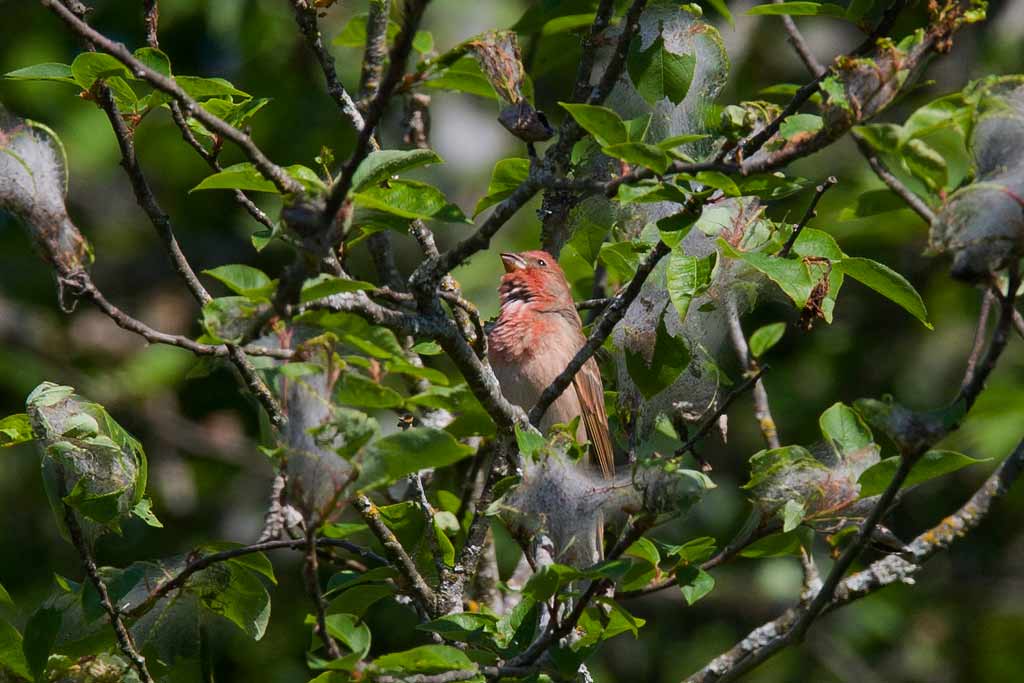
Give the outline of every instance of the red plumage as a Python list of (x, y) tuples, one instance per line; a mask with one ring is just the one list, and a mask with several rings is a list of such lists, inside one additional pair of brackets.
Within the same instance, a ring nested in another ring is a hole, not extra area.
[[(554, 257), (543, 251), (530, 251), (517, 254), (503, 253), (501, 257), (506, 271), (499, 288), (501, 308), (499, 317), (489, 335), (489, 361), (507, 399), (529, 411), (540, 395), (564, 369), (586, 341), (567, 278)], [(595, 361), (591, 357), (576, 375), (571, 386), (548, 409), (541, 422), (541, 431), (547, 431), (553, 424), (570, 422), (577, 416), (581, 417), (578, 437), (580, 441), (589, 440), (605, 478), (611, 478), (614, 472), (613, 451), (609, 434), (600, 373)]]

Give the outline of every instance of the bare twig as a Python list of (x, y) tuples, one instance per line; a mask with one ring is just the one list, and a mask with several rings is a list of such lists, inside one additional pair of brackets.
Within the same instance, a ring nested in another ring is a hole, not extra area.
[(930, 225), (935, 220), (935, 213), (925, 202), (898, 179), (885, 165), (864, 138), (855, 131), (851, 131), (851, 135), (860, 151), (867, 161), (869, 165), (878, 177), (913, 210)]
[(966, 388), (973, 380), (977, 364), (985, 345), (990, 310), (997, 298), (991, 289), (986, 289), (983, 295), (972, 349), (969, 355), (963, 379), (960, 388)]
[(788, 239), (777, 255), (781, 258), (786, 258), (797, 240), (800, 234), (809, 221), (817, 215), (816, 210), (817, 205), (824, 194), (838, 182), (834, 176), (830, 176), (815, 188), (815, 193), (802, 218), (794, 227)]
[(715, 427), (720, 416), (724, 415), (734, 401), (752, 387), (756, 386), (763, 374), (768, 370), (768, 366), (762, 366), (755, 369), (752, 374), (748, 375), (741, 384), (734, 388), (721, 402), (713, 413), (705, 419), (700, 428), (679, 448), (675, 452), (675, 456), (681, 456), (692, 449), (701, 439)]
[(390, 0), (370, 0), (369, 4), (366, 30), (367, 38), (361, 72), (359, 95), (361, 102), (361, 108), (367, 106), (379, 89), (384, 66), (387, 55), (387, 32), (390, 9)]
[[(70, 506), (64, 504), (64, 520), (71, 540), (79, 555), (84, 568), (99, 597), (102, 606), (114, 631), (119, 648), (129, 661), (143, 683), (153, 683), (154, 680), (148, 670), (145, 659), (136, 648), (130, 632), (124, 623), (123, 614), (111, 599), (109, 593), (93, 558), (91, 549), (84, 537), (76, 514)], [(62, 498), (66, 495), (67, 484), (63, 467), (58, 466), (58, 475)]]
[(408, 56), (412, 49), (413, 39), (429, 0), (410, 0), (405, 5), (405, 11), (402, 26), (390, 55), (390, 63), (377, 91), (367, 106), (363, 118), (363, 126), (358, 135), (355, 147), (349, 159), (343, 167), (338, 179), (331, 188), (326, 201), (323, 213), (323, 221), (326, 226), (333, 223), (338, 212), (352, 187), (352, 181), (356, 170), (371, 149), (371, 140), (384, 113), (395, 88), (400, 82)]
[[(771, 412), (767, 393), (759, 377), (755, 382), (753, 392), (755, 415), (765, 441), (769, 448), (778, 448), (780, 444), (777, 427)], [(735, 298), (729, 297), (726, 302), (726, 310), (730, 336), (740, 362), (746, 372), (750, 373), (755, 370), (756, 364), (750, 352), (746, 337), (743, 331)]]
[(340, 82), (336, 71), (334, 59), (323, 43), (317, 16), (317, 7), (309, 0), (290, 0), (299, 28), (319, 64), (324, 75), (328, 93), (335, 102), (340, 112), (349, 119), (357, 131), (361, 131), (364, 126), (363, 117), (352, 98)]
[(341, 652), (336, 643), (328, 631), (326, 623), (325, 603), (320, 585), (317, 553), (316, 530), (312, 528), (307, 531), (307, 546), (304, 572), (307, 590), (314, 605), (316, 620), (316, 626), (314, 630), (323, 643), (328, 657), (332, 660), (341, 658)]
[[(184, 586), (189, 578), (196, 573), (213, 565), (247, 555), (280, 549), (304, 549), (309, 545), (306, 538), (267, 541), (221, 551), (190, 560), (180, 572), (157, 585), (144, 600), (127, 612), (130, 617), (136, 618), (147, 612), (159, 599)], [(390, 564), (386, 559), (369, 550), (345, 540), (317, 537), (314, 543), (319, 547), (336, 547), (359, 556), (363, 559), (382, 566)]]

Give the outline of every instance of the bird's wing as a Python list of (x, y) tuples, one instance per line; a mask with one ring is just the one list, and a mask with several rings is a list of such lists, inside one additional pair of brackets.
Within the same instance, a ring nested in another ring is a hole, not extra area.
[(573, 385), (580, 403), (583, 422), (589, 439), (594, 448), (599, 465), (605, 478), (612, 479), (614, 472), (614, 454), (609, 432), (604, 400), (603, 385), (598, 367), (594, 359), (590, 357), (573, 379)]

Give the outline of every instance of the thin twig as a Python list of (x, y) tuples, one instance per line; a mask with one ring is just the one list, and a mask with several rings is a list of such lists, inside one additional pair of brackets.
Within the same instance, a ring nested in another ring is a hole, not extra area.
[(327, 628), (326, 619), (325, 603), (320, 585), (317, 553), (316, 530), (311, 528), (307, 531), (306, 542), (306, 554), (304, 566), (304, 572), (307, 590), (314, 605), (316, 620), (315, 634), (322, 640), (329, 659), (333, 660), (341, 658), (341, 652), (337, 644), (331, 636)]
[(365, 495), (357, 495), (353, 500), (353, 505), (383, 546), (395, 565), (402, 574), (408, 585), (420, 602), (425, 611), (433, 616), (437, 616), (437, 597), (434, 591), (427, 583), (420, 573), (411, 557), (407, 553), (393, 533), (384, 523), (376, 506)]
[(351, 188), (355, 171), (372, 148), (371, 140), (384, 113), (395, 88), (399, 83), (404, 72), (406, 61), (412, 49), (413, 40), (429, 0), (409, 0), (405, 5), (405, 12), (401, 29), (391, 50), (389, 67), (376, 93), (366, 108), (363, 118), (363, 126), (358, 135), (355, 147), (350, 157), (343, 167), (338, 179), (330, 189), (323, 212), (323, 221), (325, 225), (331, 225), (346, 199)]
[[(739, 360), (746, 373), (750, 373), (755, 370), (756, 364), (750, 352), (746, 337), (742, 329), (738, 308), (734, 297), (728, 297), (726, 303), (726, 311), (730, 337)], [(759, 377), (755, 382), (753, 392), (755, 415), (765, 441), (769, 448), (779, 448), (780, 444), (777, 427), (771, 412), (767, 393)]]
[(740, 396), (759, 382), (761, 377), (769, 368), (768, 366), (760, 366), (751, 374), (746, 377), (743, 382), (732, 390), (721, 402), (715, 411), (703, 422), (701, 427), (680, 447), (675, 452), (675, 456), (681, 456), (692, 449), (702, 438), (712, 430), (717, 423), (720, 416), (725, 414), (732, 403)]
[(355, 103), (338, 78), (334, 59), (323, 43), (317, 16), (317, 9), (310, 0), (290, 0), (295, 16), (296, 22), (308, 45), (318, 61), (324, 76), (328, 93), (335, 102), (340, 112), (349, 119), (358, 132), (364, 128), (364, 120)]
[(991, 289), (986, 289), (983, 295), (973, 345), (967, 361), (965, 373), (961, 385), (961, 390), (971, 384), (974, 378), (977, 363), (985, 346), (989, 314), (992, 306), (997, 298)]
[(360, 108), (366, 107), (379, 90), (383, 69), (387, 55), (387, 33), (390, 11), (390, 0), (370, 0), (368, 10), (366, 31), (367, 36), (360, 78), (359, 96), (361, 103)]
[(816, 209), (817, 205), (824, 194), (838, 182), (834, 176), (830, 176), (815, 188), (815, 193), (802, 218), (794, 227), (791, 234), (782, 248), (778, 253), (778, 257), (783, 258), (787, 257), (802, 231), (809, 221), (817, 215)]
[(900, 181), (885, 165), (864, 138), (855, 131), (851, 131), (851, 135), (860, 151), (876, 175), (915, 212), (930, 225), (935, 219), (936, 214), (927, 203)]
[[(64, 520), (71, 540), (79, 555), (84, 568), (99, 597), (102, 606), (114, 631), (119, 648), (129, 661), (138, 674), (143, 683), (153, 683), (154, 680), (148, 670), (145, 659), (136, 648), (130, 632), (124, 623), (122, 611), (112, 601), (94, 560), (88, 543), (84, 537), (76, 513), (69, 505), (64, 504)], [(63, 466), (58, 466), (58, 474), (62, 497), (66, 494), (67, 485)]]
[[(267, 541), (225, 550), (189, 560), (185, 567), (175, 575), (158, 584), (147, 596), (144, 600), (127, 612), (128, 616), (136, 618), (147, 612), (159, 599), (184, 586), (189, 578), (196, 573), (213, 565), (247, 555), (280, 549), (304, 549), (309, 545), (306, 538)], [(335, 547), (354, 554), (365, 560), (385, 567), (389, 564), (388, 560), (369, 550), (345, 540), (319, 537), (314, 540), (318, 547)]]

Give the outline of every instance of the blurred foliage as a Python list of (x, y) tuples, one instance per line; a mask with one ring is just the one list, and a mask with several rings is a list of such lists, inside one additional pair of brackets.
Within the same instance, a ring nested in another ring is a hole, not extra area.
[[(123, 520), (123, 536), (104, 535), (96, 546), (102, 564), (126, 567), (139, 558), (164, 557), (215, 539), (253, 539), (258, 532), (272, 469), (257, 449), (257, 414), (227, 370), (189, 376), (195, 360), (181, 349), (146, 346), (87, 306), (68, 317), (59, 311), (50, 272), (35, 257), (15, 220), (0, 214), (0, 415), (22, 412), (25, 396), (43, 380), (70, 385), (104, 406), (146, 446), (154, 507), (165, 528), (156, 535), (138, 519)], [(811, 227), (828, 232), (844, 252), (877, 260), (904, 275), (922, 295), (934, 329), (929, 331), (894, 304), (851, 282), (831, 325), (819, 324), (809, 333), (789, 331), (764, 353), (772, 368), (765, 381), (784, 443), (810, 443), (820, 438), (818, 416), (831, 404), (890, 393), (909, 407), (931, 408), (951, 399), (973, 339), (980, 293), (949, 278), (947, 261), (922, 255), (928, 241), (925, 223), (900, 205), (862, 219), (855, 208), (865, 192), (882, 188), (849, 139), (794, 165), (792, 172), (815, 182), (835, 175), (841, 182), (823, 198)], [(746, 678), (752, 681), (1011, 681), (1019, 675), (1018, 645), (1024, 637), (1024, 536), (1017, 522), (1024, 511), (1024, 492), (1018, 487), (976, 532), (928, 565), (915, 586), (896, 586), (826, 618), (801, 648), (786, 652)], [(276, 162), (314, 167), (325, 145), (344, 159), (354, 134), (324, 91), (322, 76), (296, 29), (289, 4), (276, 0), (165, 0), (161, 7), (161, 44), (180, 73), (225, 77), (245, 92), (271, 100), (251, 122), (253, 137)], [(13, 113), (45, 123), (61, 135), (70, 161), (69, 211), (96, 250), (95, 280), (111, 300), (159, 329), (197, 336), (200, 313), (182, 288), (128, 186), (106, 118), (90, 101), (69, 97), (64, 85), (0, 80), (0, 98)], [(678, 681), (789, 603), (799, 590), (800, 568), (793, 558), (738, 562), (715, 571), (715, 592), (689, 607), (681, 592), (667, 591), (629, 604), (635, 615), (647, 620), (642, 639), (620, 638), (606, 643), (595, 673), (599, 680)], [(141, 161), (196, 271), (242, 261), (273, 274), (287, 262), (289, 251), (273, 244), (258, 254), (249, 242), (257, 227), (225, 192), (190, 192), (209, 172), (163, 113), (146, 118), (136, 137)], [(17, 599), (14, 609), (0, 600), (0, 611), (21, 629), (59, 575), (78, 576), (80, 564), (48, 513), (36, 455), (29, 445), (3, 451), (0, 486), (6, 518), (0, 544), (0, 582)], [(938, 447), (992, 460), (909, 492), (890, 527), (907, 539), (959, 505), (1021, 436), (1024, 411), (1024, 353), (1015, 342), (962, 429)], [(447, 164), (411, 173), (436, 185), (468, 215), (487, 190), (495, 161), (522, 154), (520, 145), (496, 123), (500, 105), (491, 100), (437, 91), (431, 109), (433, 146)], [(270, 588), (275, 613), (259, 645), (226, 622), (212, 622), (207, 629), (215, 681), (306, 681), (307, 606), (295, 555), (280, 554), (277, 585)], [(988, 21), (958, 34), (952, 56), (934, 62), (927, 82), (883, 115), (881, 122), (903, 122), (917, 107), (984, 75), (1024, 72), (1024, 1), (992, 2)], [(748, 397), (731, 409), (729, 440), (704, 449), (718, 483), (688, 519), (656, 532), (668, 544), (710, 534), (723, 542), (738, 529), (748, 511), (737, 486), (748, 479), (747, 458), (762, 446)], [(778, 18), (745, 16), (743, 3), (730, 4), (734, 27), (715, 15), (711, 1), (705, 8), (722, 32), (733, 68), (720, 103), (754, 100), (768, 85), (805, 82), (804, 69), (783, 43)], [(0, 74), (44, 61), (69, 63), (81, 48), (55, 17), (25, 0), (0, 0)], [(513, 27), (530, 5), (516, 0), (435, 0), (424, 19), (439, 50), (445, 50), (486, 29)], [(524, 23), (522, 43), (537, 107), (557, 120), (564, 114), (556, 104), (575, 75), (576, 40), (538, 39)], [(375, 655), (421, 643), (401, 606), (386, 599), (367, 612)], [(111, 0), (97, 0), (90, 22), (114, 38), (136, 47), (143, 44), (141, 9)], [(496, 260), (485, 252), (455, 273), (467, 297), (489, 314), (496, 310)], [(857, 44), (854, 27), (821, 16), (799, 20), (819, 58)], [(501, 232), (491, 251), (535, 247), (539, 224), (526, 209)], [(338, 2), (321, 21), (324, 35), (332, 39), (366, 3)], [(748, 331), (796, 316), (782, 301), (761, 306), (744, 324)], [(358, 82), (359, 50), (342, 44), (332, 47), (344, 83)], [(771, 204), (770, 218), (795, 220), (804, 212), (808, 191)], [(420, 257), (412, 239), (396, 239), (399, 266), (408, 273)], [(350, 259), (354, 278), (372, 278), (365, 242)], [(448, 224), (436, 230), (442, 248), (464, 235), (468, 225)], [(384, 140), (398, 140), (397, 111), (385, 119)], [(894, 32), (921, 22), (923, 6), (902, 17)], [(275, 196), (256, 196), (271, 216), (280, 209)], [(242, 161), (236, 150), (226, 147), (224, 164)], [(181, 680), (194, 680), (196, 671), (181, 671)]]

